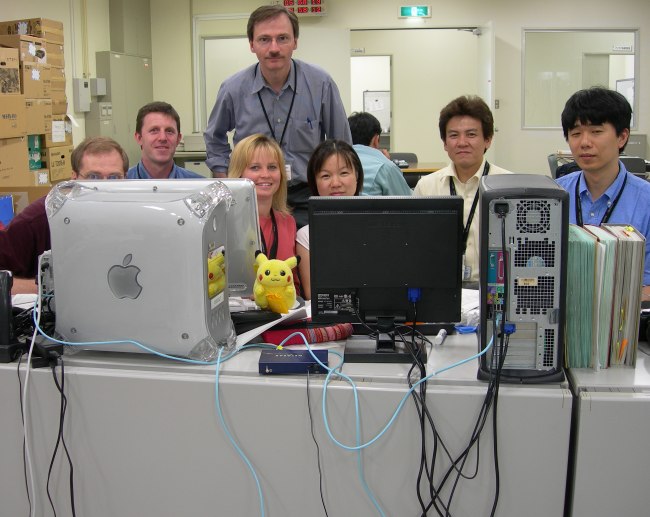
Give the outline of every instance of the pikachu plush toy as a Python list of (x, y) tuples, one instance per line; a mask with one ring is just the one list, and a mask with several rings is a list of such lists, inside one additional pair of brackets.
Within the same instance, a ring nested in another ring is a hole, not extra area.
[(268, 259), (262, 252), (256, 255), (257, 274), (254, 286), (254, 298), (257, 305), (263, 309), (268, 309), (273, 312), (284, 314), (289, 312), (296, 302), (296, 292), (295, 290), (292, 269), (297, 266), (298, 261), (296, 257), (292, 257), (286, 260)]

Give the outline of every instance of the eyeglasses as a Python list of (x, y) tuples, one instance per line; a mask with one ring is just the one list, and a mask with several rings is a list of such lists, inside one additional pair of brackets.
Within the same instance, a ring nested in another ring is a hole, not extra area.
[(79, 173), (78, 176), (83, 179), (94, 180), (119, 180), (124, 179), (124, 174), (120, 173), (111, 173), (107, 175), (103, 175), (99, 173), (91, 172), (85, 175)]
[(263, 47), (269, 46), (275, 39), (277, 46), (283, 46), (292, 43), (293, 37), (287, 34), (285, 35), (281, 35), (274, 38), (267, 36), (261, 36), (255, 39), (256, 45)]

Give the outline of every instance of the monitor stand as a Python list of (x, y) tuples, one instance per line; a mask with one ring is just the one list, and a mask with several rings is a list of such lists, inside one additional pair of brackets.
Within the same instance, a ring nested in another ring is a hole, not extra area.
[[(404, 344), (400, 342), (395, 343), (395, 326), (393, 318), (379, 318), (376, 326), (377, 332), (377, 338), (372, 338), (365, 335), (352, 335), (346, 341), (344, 356), (344, 361), (351, 363), (405, 363), (409, 364), (413, 363), (413, 356)], [(416, 345), (421, 358), (425, 364), (427, 360), (427, 355), (426, 348), (420, 345)]]

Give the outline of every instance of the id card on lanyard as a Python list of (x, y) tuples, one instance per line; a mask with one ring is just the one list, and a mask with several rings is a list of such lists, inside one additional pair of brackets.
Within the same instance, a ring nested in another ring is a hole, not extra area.
[[(463, 245), (462, 268), (462, 280), (466, 281), (470, 280), (472, 273), (472, 267), (466, 264), (466, 253), (467, 243), (472, 222), (474, 217), (478, 202), (479, 195), (478, 186), (477, 188), (467, 221), (463, 230)], [(455, 196), (458, 194), (457, 193), (452, 176), (450, 179), (450, 195)], [(485, 176), (489, 174), (490, 164), (486, 161), (481, 177)]]

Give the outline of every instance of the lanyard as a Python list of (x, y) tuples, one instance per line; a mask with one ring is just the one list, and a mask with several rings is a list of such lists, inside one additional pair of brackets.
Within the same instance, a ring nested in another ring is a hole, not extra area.
[[(627, 177), (626, 173), (621, 187), (613, 202), (608, 207), (599, 224), (599, 226), (608, 222), (610, 217), (620, 198), (626, 185)], [(579, 190), (580, 178), (578, 178), (576, 182), (575, 191), (575, 213), (577, 226), (583, 226), (582, 208)], [(582, 176), (584, 178), (584, 172)]]
[(262, 252), (270, 259), (274, 259), (277, 257), (278, 241), (278, 230), (273, 208), (270, 213), (272, 225), (272, 231), (273, 239), (271, 247), (267, 255), (267, 246), (263, 231), (260, 226), (260, 231), (262, 242)]
[(141, 162), (138, 162), (136, 170), (136, 174), (138, 179), (148, 179), (152, 177), (146, 172), (146, 168), (144, 174), (141, 170)]
[[(257, 93), (258, 98), (260, 103), (269, 128), (271, 132), (272, 137), (277, 141), (281, 148), (283, 142), (286, 131), (288, 126), (289, 120), (295, 100), (297, 84), (297, 67), (296, 62), (292, 60), (293, 65), (294, 69), (294, 82), (293, 93), (288, 113), (286, 118), (285, 123), (280, 140), (278, 141), (276, 136), (272, 125), (264, 105), (261, 95), (259, 91)], [(255, 68), (254, 75), (256, 74), (259, 63)]]
[[(475, 214), (479, 196), (479, 192), (477, 188), (467, 221), (464, 228), (463, 233), (463, 251), (465, 251), (467, 244), (469, 234), (472, 221)], [(453, 175), (450, 178), (450, 195), (454, 196), (458, 195), (453, 180)], [(482, 174), (482, 177), (489, 174), (490, 164), (486, 161)]]

